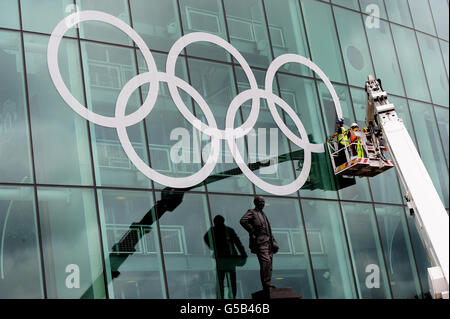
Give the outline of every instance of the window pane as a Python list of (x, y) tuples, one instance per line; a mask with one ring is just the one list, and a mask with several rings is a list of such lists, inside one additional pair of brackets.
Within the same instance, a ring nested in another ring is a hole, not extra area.
[(380, 233), (383, 243), (386, 262), (393, 294), (393, 298), (408, 299), (416, 298), (421, 295), (420, 285), (408, 232), (404, 215), (404, 211), (403, 207), (399, 206), (375, 205), (377, 218), (380, 229)]
[[(221, 1), (215, 0), (179, 0), (184, 34), (195, 32), (204, 32), (213, 34), (227, 40), (224, 17)], [(186, 50), (188, 55), (208, 58), (223, 61), (230, 61), (230, 55), (222, 48), (208, 42), (200, 42), (189, 45)]]
[(441, 40), (439, 40), (442, 54), (444, 58), (444, 60), (447, 70), (447, 75), (449, 72), (449, 43), (445, 41)]
[[(136, 75), (136, 63), (133, 49), (115, 46), (92, 43), (82, 41), (83, 64), (86, 87), (87, 104), (90, 109), (98, 114), (111, 117), (115, 117), (115, 105), (120, 92), (127, 82)], [(93, 153), (98, 185), (144, 187), (149, 187), (150, 183), (149, 179), (141, 173), (129, 159), (119, 140), (116, 129), (90, 123)], [(127, 128), (127, 132), (132, 145), (139, 156), (144, 162), (148, 163), (142, 122)], [(140, 105), (139, 89), (134, 91), (127, 105), (126, 114), (130, 114), (138, 109)]]
[(21, 41), (19, 32), (0, 31), (0, 68), (2, 71), (0, 74), (0, 134), (1, 138), (0, 147), (0, 161), (2, 164), (0, 170), (0, 182), (10, 182), (33, 183), (33, 176), (31, 166), (30, 148), (28, 124), (28, 119), (25, 100), (23, 62)]
[[(277, 1), (265, 0), (264, 3), (266, 10), (273, 50), (275, 57), (288, 53), (297, 54), (309, 58), (309, 54), (306, 40), (306, 36), (299, 1), (295, 0), (283, 0)], [(307, 67), (297, 64), (288, 63), (280, 69), (286, 72), (304, 75), (312, 75), (312, 72)]]
[[(346, 243), (345, 235), (340, 215), (339, 204), (336, 202), (326, 201), (302, 200), (302, 208), (305, 219), (307, 233), (311, 254), (315, 277), (315, 281), (320, 299), (345, 298), (356, 298), (355, 285), (353, 278), (351, 265)], [(322, 247), (321, 251), (315, 247)]]
[(412, 27), (412, 22), (411, 17), (409, 11), (407, 0), (385, 0), (386, 7), (387, 13), (389, 20), (409, 27)]
[[(102, 233), (107, 272), (109, 297), (119, 299), (133, 299), (166, 298), (164, 286), (160, 247), (156, 217), (159, 212), (153, 201), (152, 192), (116, 190), (103, 190), (99, 193), (99, 203), (102, 219)], [(162, 236), (171, 236), (175, 233), (169, 228), (161, 227)]]
[(443, 145), (445, 157), (447, 161), (447, 167), (449, 164), (449, 111), (450, 110), (439, 107), (435, 107), (436, 118), (437, 118), (440, 135)]
[(403, 120), (403, 124), (404, 124), (410, 136), (416, 147), (417, 149), (417, 144), (415, 136), (415, 132), (413, 128), (411, 117), (410, 115), (408, 103), (406, 99), (394, 96), (388, 96), (388, 99), (390, 103), (394, 104), (398, 117)]
[(333, 3), (350, 8), (359, 11), (358, 0), (332, 0), (332, 4)]
[[(368, 39), (373, 61), (375, 68), (376, 76), (382, 80), (383, 88), (386, 92), (405, 96), (400, 70), (397, 60), (396, 53), (394, 48), (390, 31), (389, 23), (384, 21), (380, 20), (380, 28), (366, 28)], [(362, 86), (363, 82), (357, 85)]]
[(69, 188), (38, 188), (40, 221), (42, 232), (43, 249), (46, 274), (46, 283), (48, 298), (106, 298), (103, 275), (102, 257), (94, 194), (92, 190)]
[(445, 70), (445, 66), (441, 57), (439, 43), (437, 39), (421, 33), (417, 33), (418, 41), (422, 55), (423, 61), (425, 66), (425, 70), (432, 97), (432, 101), (436, 104), (447, 106), (449, 106), (449, 84)]
[(175, 41), (181, 36), (181, 32), (176, 1), (142, 0), (134, 0), (130, 2), (134, 28), (137, 32), (145, 41), (151, 50), (158, 50), (169, 51)]
[(331, 80), (346, 83), (343, 65), (332, 14), (330, 6), (323, 3), (311, 0), (301, 1), (301, 3), (305, 20), (306, 28), (311, 49), (312, 59), (324, 72)]
[[(383, 19), (387, 19), (384, 2), (383, 0), (360, 0), (361, 10), (364, 13), (376, 15), (376, 11), (373, 11), (373, 8), (368, 6), (375, 4), (378, 8), (380, 16)], [(363, 16), (366, 21), (370, 17), (367, 17)]]
[[(203, 238), (205, 234), (211, 226), (205, 195), (175, 193), (174, 196), (181, 201), (179, 204), (177, 199), (176, 204), (174, 209), (160, 219), (160, 225), (161, 231), (166, 230), (165, 234), (161, 234), (163, 238), (162, 243), (170, 298), (177, 299), (191, 298), (195, 299), (216, 298), (215, 286), (216, 278), (216, 265), (214, 257), (214, 251), (209, 249), (205, 243)], [(162, 195), (158, 192), (156, 197), (160, 200)], [(165, 197), (170, 200), (171, 196)]]
[(20, 299), (31, 298), (36, 299), (44, 297), (42, 281), (40, 256), (38, 244), (38, 233), (35, 212), (34, 188), (30, 187), (0, 187), (0, 236), (1, 241), (0, 260), (0, 277), (1, 281), (0, 290), (0, 299)]
[[(53, 30), (59, 22), (69, 15), (75, 12), (76, 8), (73, 0), (64, 0), (60, 1), (48, 0), (41, 0), (37, 1), (33, 0), (20, 0), (23, 29), (36, 32), (51, 34)], [(66, 33), (67, 36), (76, 36), (75, 26)]]
[(449, 6), (447, 1), (443, 0), (433, 0), (429, 1), (431, 8), (432, 13), (437, 30), (438, 36), (444, 39), (449, 40)]
[(409, 101), (411, 108), (412, 117), (414, 121), (414, 126), (417, 133), (420, 155), (437, 191), (446, 207), (449, 207), (449, 187), (448, 170), (439, 137), (436, 123), (434, 118), (432, 106), (424, 103)]
[(431, 266), (429, 261), (427, 255), (416, 226), (414, 221), (414, 217), (408, 214), (408, 225), (410, 230), (411, 238), (415, 256), (420, 279), (422, 286), (422, 297), (432, 298), (429, 292), (428, 275), (428, 271), (427, 269)]
[[(371, 204), (341, 203), (344, 214), (344, 218), (353, 262), (356, 268), (356, 277), (359, 293), (361, 298), (379, 299), (382, 298), (391, 298), (384, 260), (373, 209)], [(375, 284), (373, 287), (367, 283)], [(372, 280), (371, 275), (374, 276)]]
[(18, 1), (16, 0), (3, 0), (0, 5), (0, 27), (19, 29), (20, 27), (19, 18)]
[[(408, 97), (426, 101), (430, 101), (429, 94), (427, 88), (427, 84), (421, 64), (420, 56), (415, 38), (414, 31), (392, 24), (391, 26), (397, 50), (401, 70), (406, 88), (406, 93)], [(416, 67), (410, 67), (414, 65)]]
[[(98, 21), (87, 21), (80, 24), (80, 37), (87, 39), (95, 40), (105, 42), (116, 43), (128, 45), (132, 45), (132, 40), (124, 33), (114, 26)], [(89, 10), (95, 10), (104, 12), (114, 16), (124, 21), (125, 23), (130, 24), (129, 17), (128, 5), (126, 0), (98, 0), (94, 1), (86, 0), (77, 0), (77, 4), (82, 11)]]
[[(428, 6), (428, 1), (420, 0), (408, 0), (411, 11), (412, 16), (415, 29), (434, 35), (435, 35), (435, 31), (429, 5)], [(433, 2), (434, 0), (430, 1)], [(447, 10), (448, 12), (448, 7)]]
[(334, 9), (336, 20), (338, 30), (348, 78), (350, 84), (361, 86), (367, 81), (367, 77), (369, 74), (373, 74), (373, 69), (368, 48), (367, 41), (364, 31), (365, 26), (362, 24), (361, 15), (352, 11), (336, 7)]
[[(251, 66), (268, 67), (272, 59), (269, 40), (267, 33), (267, 27), (262, 6), (262, 2), (258, 0), (249, 0), (245, 1), (239, 0), (225, 0), (224, 2), (231, 43), (244, 57)], [(283, 38), (283, 29), (279, 28), (273, 32), (278, 32), (278, 38)], [(275, 38), (274, 38), (275, 44), (283, 41)]]
[[(92, 185), (92, 171), (87, 133), (86, 121), (72, 110), (61, 98), (50, 78), (47, 61), (47, 53), (48, 37), (29, 34), (24, 34), (26, 64), (27, 62), (27, 74), (30, 103), (34, 153), (37, 181), (38, 183), (80, 185)], [(82, 80), (77, 40), (63, 39), (59, 51), (59, 63), (61, 74), (69, 90), (80, 103), (84, 104)]]

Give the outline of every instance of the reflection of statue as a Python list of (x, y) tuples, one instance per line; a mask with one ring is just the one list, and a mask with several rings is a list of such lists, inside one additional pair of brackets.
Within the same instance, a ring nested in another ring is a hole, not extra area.
[(276, 287), (271, 283), (272, 269), (272, 263), (273, 255), (277, 252), (279, 248), (278, 244), (274, 238), (271, 229), (269, 221), (263, 211), (265, 204), (264, 198), (258, 195), (254, 200), (255, 208), (247, 211), (241, 219), (240, 222), (243, 227), (249, 232), (250, 240), (250, 246), (251, 252), (257, 254), (258, 259), (260, 266), (260, 274), (262, 285), (264, 290), (269, 290)]
[(223, 216), (217, 215), (214, 219), (214, 226), (210, 228), (204, 236), (204, 240), (210, 249), (213, 249), (212, 238), (214, 238), (217, 260), (217, 273), (220, 295), (218, 298), (224, 298), (224, 280), (226, 275), (228, 274), (229, 281), (229, 286), (231, 286), (233, 300), (236, 296), (236, 272), (235, 270), (236, 266), (240, 266), (244, 265), (247, 257), (245, 250), (239, 238), (233, 229), (225, 225), (225, 220)]

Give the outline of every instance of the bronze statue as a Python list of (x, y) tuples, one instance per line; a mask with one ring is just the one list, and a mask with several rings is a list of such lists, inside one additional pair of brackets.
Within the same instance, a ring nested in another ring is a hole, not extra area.
[(248, 210), (240, 220), (241, 225), (249, 232), (250, 251), (257, 255), (260, 266), (260, 274), (263, 290), (271, 291), (269, 290), (276, 287), (271, 283), (272, 272), (272, 268), (273, 254), (276, 254), (279, 248), (278, 244), (273, 236), (268, 218), (263, 211), (266, 202), (262, 196), (256, 196), (254, 200), (255, 208)]

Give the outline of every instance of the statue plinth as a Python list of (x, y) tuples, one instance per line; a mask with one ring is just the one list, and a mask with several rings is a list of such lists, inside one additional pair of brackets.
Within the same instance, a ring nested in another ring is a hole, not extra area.
[(252, 294), (252, 299), (260, 300), (261, 299), (301, 299), (302, 295), (299, 293), (294, 293), (291, 287), (283, 287), (277, 288), (279, 287), (275, 288), (271, 288), (270, 290), (264, 290), (258, 291)]

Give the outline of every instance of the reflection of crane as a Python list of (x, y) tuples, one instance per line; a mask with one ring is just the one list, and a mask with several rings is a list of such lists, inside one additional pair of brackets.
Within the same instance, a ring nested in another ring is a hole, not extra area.
[[(397, 170), (400, 179), (406, 191), (405, 199), (416, 224), (417, 229), (425, 248), (429, 260), (432, 267), (428, 269), (428, 279), (430, 286), (430, 292), (433, 298), (449, 298), (449, 217), (428, 173), (402, 121), (397, 115), (394, 104), (389, 103), (386, 92), (382, 90), (381, 81), (369, 76), (369, 80), (364, 85), (368, 96), (366, 117), (367, 133), (363, 134), (361, 140), (368, 158), (349, 157), (348, 147), (337, 150), (346, 152), (347, 162), (336, 167), (335, 158), (333, 151), (334, 147), (329, 144), (330, 156), (336, 176), (340, 174), (354, 176), (374, 176), (394, 166)], [(387, 161), (382, 154), (383, 143), (387, 143), (393, 161)]]

